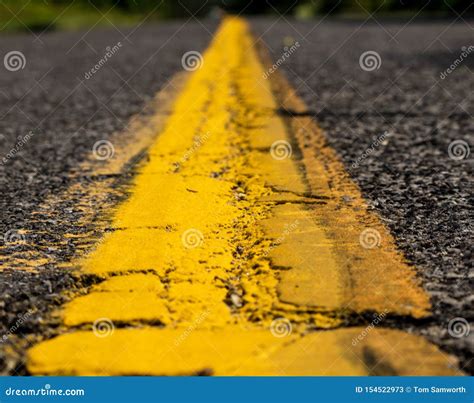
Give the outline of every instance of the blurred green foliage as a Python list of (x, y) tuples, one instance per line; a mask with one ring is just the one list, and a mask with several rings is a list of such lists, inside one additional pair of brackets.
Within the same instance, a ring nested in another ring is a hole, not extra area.
[[(308, 16), (332, 14), (338, 14), (351, 15), (376, 13), (378, 15), (414, 15), (419, 13), (423, 15), (431, 15), (448, 16), (458, 13), (462, 13), (466, 10), (469, 11), (469, 7), (472, 6), (472, 0), (338, 0), (312, 0), (300, 2), (296, 12)], [(471, 16), (474, 11), (474, 7), (471, 7)]]
[[(145, 16), (149, 19), (189, 18), (191, 14), (200, 17), (218, 14), (220, 9), (232, 13), (257, 14), (289, 14), (304, 18), (327, 14), (351, 16), (375, 12), (379, 15), (415, 15), (422, 9), (422, 15), (452, 15), (462, 13), (472, 5), (472, 0), (304, 0), (296, 2), (293, 0), (154, 0), (0, 0), (0, 30), (21, 30), (42, 31), (46, 29), (75, 29), (88, 26), (121, 25), (131, 25), (143, 20)], [(474, 13), (473, 6), (469, 12)]]

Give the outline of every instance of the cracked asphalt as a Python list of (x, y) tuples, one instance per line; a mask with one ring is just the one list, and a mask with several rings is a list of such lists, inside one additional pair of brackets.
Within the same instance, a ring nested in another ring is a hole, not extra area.
[[(0, 38), (0, 48), (2, 56), (11, 50), (21, 51), (26, 57), (25, 69), (14, 72), (0, 67), (0, 156), (7, 156), (26, 135), (31, 134), (31, 138), (15, 155), (0, 166), (2, 194), (1, 200), (0, 243), (3, 263), (8, 255), (37, 248), (41, 245), (59, 243), (62, 234), (85, 232), (76, 225), (78, 214), (71, 202), (60, 204), (54, 212), (48, 211), (39, 217), (35, 215), (44, 201), (66, 189), (77, 181), (73, 174), (81, 162), (88, 158), (96, 141), (109, 139), (114, 132), (123, 130), (131, 116), (142, 113), (157, 91), (174, 85), (170, 80), (175, 73), (182, 72), (181, 56), (189, 50), (204, 51), (219, 21), (196, 22), (178, 21), (155, 26), (145, 24), (137, 28), (100, 30), (74, 33), (46, 33), (37, 38), (27, 35), (13, 35)], [(41, 267), (38, 273), (18, 271), (8, 267), (0, 272), (1, 301), (0, 312), (1, 335), (10, 334), (10, 329), (15, 328), (15, 334), (23, 336), (21, 344), (15, 337), (8, 337), (0, 347), (0, 367), (4, 373), (23, 374), (25, 370), (22, 360), (25, 347), (40, 332), (54, 332), (54, 323), (46, 319), (49, 313), (67, 299), (67, 290), (79, 290), (83, 284), (70, 274), (52, 264)], [(70, 242), (47, 252), (58, 261), (65, 261), (76, 252), (76, 244)], [(102, 59), (108, 50), (120, 42), (122, 47), (88, 80), (84, 76)], [(20, 245), (6, 241), (23, 231), (28, 232)], [(5, 350), (9, 346), (15, 350), (15, 354), (6, 359)]]
[[(473, 22), (457, 21), (421, 22), (417, 23), (361, 21), (343, 22), (285, 20), (275, 24), (269, 20), (254, 19), (253, 30), (270, 51), (274, 61), (281, 59), (289, 44), (297, 41), (299, 46), (281, 65), (281, 69), (308, 105), (310, 112), (325, 131), (330, 145), (334, 147), (373, 208), (378, 211), (396, 238), (397, 244), (411, 263), (416, 265), (422, 277), (424, 286), (432, 298), (434, 316), (432, 321), (419, 325), (413, 330), (426, 335), (430, 340), (463, 358), (463, 366), (472, 372), (473, 333), (460, 338), (452, 337), (448, 331), (450, 321), (460, 317), (473, 324), (472, 222), (472, 182), (473, 174), (472, 153), (463, 148), (462, 159), (450, 158), (449, 149), (453, 141), (462, 140), (472, 147), (474, 136), (474, 95), (471, 89), (474, 82), (474, 56), (468, 56), (445, 79), (440, 77), (472, 43)], [(380, 67), (371, 71), (363, 70), (359, 63), (360, 56), (366, 51), (375, 51), (380, 57)]]
[[(472, 45), (472, 22), (457, 21), (411, 22), (384, 21), (380, 22), (303, 21), (251, 18), (251, 27), (277, 61), (292, 42), (298, 41), (300, 46), (279, 66), (310, 108), (309, 112), (325, 131), (330, 144), (338, 153), (372, 207), (378, 211), (410, 263), (416, 265), (434, 306), (432, 319), (415, 322), (394, 324), (425, 336), (443, 349), (459, 357), (465, 371), (472, 373), (473, 333), (457, 338), (448, 333), (449, 321), (459, 317), (473, 323), (472, 267), (472, 154), (463, 159), (450, 158), (448, 151), (452, 141), (461, 140), (472, 146), (474, 123), (473, 85), (474, 55), (470, 55), (443, 79), (439, 76), (461, 55), (462, 48)], [(37, 38), (26, 35), (13, 35), (0, 38), (0, 54), (17, 49), (25, 55), (26, 67), (14, 73), (0, 66), (0, 156), (4, 157), (30, 132), (32, 138), (0, 167), (2, 192), (1, 202), (0, 241), (2, 255), (17, 253), (23, 246), (5, 244), (5, 234), (32, 233), (34, 248), (74, 228), (75, 215), (72, 206), (62, 206), (53, 218), (37, 219), (34, 214), (45, 200), (69, 187), (73, 181), (71, 175), (87, 157), (96, 141), (109, 139), (113, 133), (122, 130), (131, 116), (140, 113), (156, 92), (166, 87), (174, 74), (182, 71), (181, 56), (189, 50), (204, 51), (218, 23), (210, 20), (199, 22), (171, 22), (142, 26), (136, 29), (113, 29), (76, 33), (46, 33)], [(67, 299), (69, 291), (76, 291), (82, 286), (73, 275), (49, 263), (35, 274), (6, 267), (1, 273), (0, 334), (7, 335), (14, 326), (15, 334), (25, 336), (19, 345), (16, 337), (8, 337), (0, 347), (1, 370), (6, 374), (25, 373), (21, 351), (40, 332), (54, 331), (55, 324), (47, 316)], [(360, 68), (359, 58), (367, 50), (380, 54), (381, 66), (372, 72)], [(83, 78), (111, 47), (121, 42), (120, 50), (89, 79)], [(76, 245), (72, 243), (50, 252), (58, 261), (66, 261), (75, 251)], [(14, 359), (4, 356), (7, 345), (15, 349)], [(125, 195), (112, 196), (112, 204)], [(16, 328), (19, 318), (23, 318), (21, 325)]]

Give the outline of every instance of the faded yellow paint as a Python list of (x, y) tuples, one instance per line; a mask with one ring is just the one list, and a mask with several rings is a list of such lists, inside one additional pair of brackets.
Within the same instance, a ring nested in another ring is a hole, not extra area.
[[(223, 329), (201, 329), (198, 325), (181, 329), (160, 329), (152, 328), (116, 330), (108, 337), (97, 337), (91, 332), (80, 331), (46, 342), (31, 355), (29, 368), (32, 372), (84, 375), (187, 375), (203, 374), (224, 375), (336, 375), (353, 376), (376, 375), (462, 375), (456, 368), (456, 360), (442, 354), (432, 345), (418, 337), (395, 330), (374, 329), (356, 343), (357, 338), (367, 330), (363, 328), (338, 329), (328, 332), (318, 332), (299, 337), (295, 335), (279, 338), (264, 329), (245, 330), (235, 326), (228, 326)], [(90, 355), (91, 351), (97, 352), (97, 356)], [(71, 350), (71, 345), (76, 345), (75, 349)]]
[[(427, 296), (416, 282), (414, 270), (404, 263), (388, 237), (384, 239), (382, 274), (372, 263), (373, 254), (365, 254), (358, 242), (366, 221), (384, 234), (388, 233), (375, 215), (364, 208), (343, 210), (350, 217), (340, 218), (336, 207), (339, 202), (331, 192), (332, 175), (342, 175), (338, 172), (318, 170), (317, 188), (309, 188), (300, 162), (295, 158), (296, 146), (292, 158), (282, 158), (279, 152), (269, 152), (277, 141), (288, 147), (289, 137), (283, 121), (276, 113), (277, 104), (256, 53), (246, 23), (237, 18), (227, 18), (205, 55), (203, 67), (194, 73), (178, 99), (163, 131), (151, 148), (148, 161), (140, 169), (134, 181), (129, 198), (115, 211), (111, 229), (93, 252), (80, 262), (83, 272), (101, 277), (104, 281), (66, 305), (61, 313), (65, 326), (79, 326), (83, 328), (41, 343), (29, 351), (28, 370), (35, 374), (177, 374), (204, 373), (227, 374), (363, 374), (371, 371), (350, 354), (362, 357), (365, 352), (351, 342), (363, 329), (342, 329), (314, 333), (315, 329), (340, 327), (350, 314), (373, 311), (420, 317), (426, 315), (429, 307)], [(432, 373), (447, 374), (446, 362), (452, 362), (420, 337), (380, 330), (364, 342), (365, 346), (402, 336), (398, 349), (421, 361), (429, 353)], [(130, 329), (117, 329), (108, 337), (98, 338), (90, 328), (95, 321), (104, 317)], [(364, 260), (358, 264), (357, 280), (341, 256), (356, 256)], [(346, 194), (359, 206), (365, 206), (357, 186), (350, 185)], [(421, 370), (401, 364), (394, 371), (405, 374), (422, 374)], [(340, 223), (354, 225), (340, 240)], [(342, 170), (342, 166), (326, 159), (331, 169)], [(282, 324), (287, 336), (279, 338)], [(379, 348), (376, 357), (385, 355)]]
[(67, 326), (73, 326), (90, 323), (93, 318), (107, 318), (113, 321), (127, 322), (140, 321), (152, 321), (162, 323), (169, 323), (169, 314), (164, 300), (155, 293), (143, 291), (127, 292), (114, 291), (110, 292), (93, 292), (85, 296), (77, 298), (67, 306), (67, 313), (64, 318), (64, 324)]
[[(178, 93), (187, 81), (187, 72), (180, 72), (169, 81), (166, 86), (157, 93), (153, 99), (146, 103), (141, 113), (132, 117), (124, 129), (109, 138), (114, 150), (106, 160), (97, 159), (93, 152), (93, 144), (90, 144), (90, 151), (83, 162), (68, 173), (72, 185), (63, 191), (48, 196), (32, 214), (30, 220), (34, 222), (61, 222), (64, 218), (63, 213), (65, 209), (70, 210), (76, 221), (75, 223), (80, 233), (65, 233), (56, 241), (54, 236), (49, 236), (49, 231), (29, 233), (29, 231), (19, 231), (25, 238), (21, 248), (6, 249), (11, 245), (0, 246), (1, 261), (0, 270), (9, 269), (31, 271), (36, 271), (47, 265), (54, 265), (71, 269), (70, 261), (58, 264), (55, 254), (48, 253), (50, 249), (57, 250), (59, 255), (67, 256), (73, 248), (78, 257), (91, 250), (91, 246), (98, 240), (96, 234), (109, 227), (109, 214), (117, 198), (121, 198), (126, 191), (122, 185), (125, 179), (144, 151), (149, 148), (163, 128)], [(48, 241), (47, 248), (42, 241), (38, 244), (34, 241), (45, 234)], [(72, 224), (68, 222), (64, 225), (68, 227)]]
[[(345, 276), (337, 264), (333, 249), (333, 241), (327, 237), (324, 226), (317, 226), (313, 220), (311, 211), (296, 203), (288, 203), (274, 207), (272, 216), (262, 222), (268, 235), (275, 239), (284, 234), (286, 226), (288, 234), (284, 237), (276, 248), (272, 249), (269, 254), (275, 267), (291, 268), (281, 272), (278, 288), (279, 297), (281, 301), (308, 307), (313, 307), (331, 311), (338, 310), (345, 307), (347, 302), (346, 297), (350, 286), (343, 283)], [(289, 223), (293, 223), (293, 228), (288, 228)]]

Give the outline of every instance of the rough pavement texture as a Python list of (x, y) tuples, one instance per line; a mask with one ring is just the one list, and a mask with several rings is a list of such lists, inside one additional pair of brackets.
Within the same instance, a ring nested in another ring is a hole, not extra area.
[[(460, 55), (461, 47), (472, 45), (472, 28), (461, 21), (451, 26), (449, 22), (411, 24), (399, 23), (367, 24), (332, 22), (307, 22), (255, 20), (252, 25), (257, 33), (268, 29), (263, 38), (277, 60), (292, 37), (301, 45), (281, 67), (304, 98), (348, 168), (387, 130), (388, 137), (351, 171), (367, 197), (387, 222), (409, 260), (419, 267), (435, 306), (435, 320), (409, 325), (446, 349), (464, 358), (464, 367), (473, 369), (467, 358), (472, 348), (467, 337), (453, 338), (447, 333), (448, 322), (457, 316), (472, 320), (472, 299), (468, 280), (471, 255), (472, 234), (468, 213), (473, 158), (455, 161), (447, 156), (450, 141), (461, 139), (472, 142), (473, 125), (472, 76), (474, 57), (473, 53), (443, 81), (439, 77)], [(175, 22), (118, 31), (114, 29), (79, 33), (47, 33), (37, 39), (24, 35), (5, 36), (0, 41), (0, 56), (11, 50), (21, 50), (26, 58), (25, 70), (9, 72), (0, 63), (0, 157), (4, 157), (31, 131), (32, 137), (14, 156), (0, 166), (1, 201), (0, 244), (8, 230), (30, 230), (43, 242), (76, 219), (68, 205), (58, 211), (59, 221), (35, 223), (30, 214), (46, 199), (71, 185), (69, 173), (89, 154), (95, 141), (109, 138), (114, 131), (122, 129), (131, 115), (140, 112), (146, 101), (167, 84), (173, 73), (181, 71), (181, 56), (186, 50), (204, 50), (217, 23), (183, 23)], [(40, 274), (0, 272), (2, 303), (0, 307), (0, 334), (7, 334), (23, 319), (15, 334), (35, 334), (47, 313), (66, 298), (60, 292), (74, 285), (72, 277), (59, 269), (47, 267)], [(381, 53), (382, 65), (377, 71), (365, 72), (359, 66), (359, 55), (368, 49)], [(107, 46), (115, 46), (120, 40), (122, 47), (90, 80), (83, 77), (104, 56)], [(14, 363), (3, 363), (2, 370), (15, 374)], [(32, 307), (36, 308), (34, 314), (27, 314)]]
[[(73, 211), (75, 206), (61, 204), (54, 219), (36, 219), (32, 214), (45, 199), (67, 188), (72, 182), (70, 172), (89, 156), (96, 141), (109, 139), (113, 132), (122, 130), (131, 116), (141, 112), (147, 102), (161, 89), (167, 86), (173, 74), (183, 71), (180, 58), (187, 51), (205, 49), (217, 25), (217, 21), (198, 22), (183, 21), (150, 26), (145, 24), (135, 29), (113, 29), (76, 33), (46, 33), (37, 38), (26, 35), (3, 36), (0, 42), (1, 61), (7, 52), (18, 49), (26, 56), (26, 67), (13, 73), (0, 64), (0, 171), (1, 195), (0, 222), (0, 247), (7, 246), (0, 254), (18, 252), (32, 242), (43, 247), (66, 231), (70, 233), (77, 219)], [(79, 286), (69, 274), (58, 268), (47, 266), (38, 274), (14, 272), (10, 270), (0, 272), (0, 290), (2, 297), (0, 308), (0, 334), (9, 336), (0, 347), (0, 372), (24, 373), (24, 367), (16, 362), (5, 362), (3, 346), (14, 346), (17, 340), (9, 334), (34, 335), (48, 313), (63, 301), (66, 296), (59, 294), (65, 289)], [(105, 56), (108, 47), (120, 47), (89, 80), (84, 76)], [(46, 251), (65, 259), (73, 252), (74, 245), (67, 244), (61, 251)], [(19, 232), (27, 231), (25, 246), (11, 242)], [(22, 139), (30, 137), (24, 146)]]
[[(474, 55), (468, 50), (472, 44), (473, 22), (460, 21), (404, 23), (375, 21), (343, 22), (282, 20), (275, 24), (271, 21), (256, 18), (252, 23), (254, 31), (270, 51), (275, 62), (280, 59), (282, 70), (306, 102), (310, 110), (326, 133), (330, 144), (336, 149), (372, 206), (381, 214), (408, 259), (420, 269), (426, 291), (432, 296), (434, 319), (412, 327), (446, 350), (462, 357), (465, 370), (473, 371), (472, 355), (473, 345), (472, 242), (472, 154), (461, 161), (450, 158), (448, 151), (451, 141), (462, 140), (473, 145), (474, 115)], [(448, 323), (458, 316), (471, 322), (471, 333), (457, 339), (448, 333)], [(364, 71), (359, 64), (359, 58), (365, 51), (374, 51), (380, 54), (381, 66), (373, 71)], [(440, 77), (459, 57), (464, 60), (444, 80)], [(295, 40), (300, 44), (287, 58), (282, 55)], [(471, 55), (461, 58), (462, 47)]]

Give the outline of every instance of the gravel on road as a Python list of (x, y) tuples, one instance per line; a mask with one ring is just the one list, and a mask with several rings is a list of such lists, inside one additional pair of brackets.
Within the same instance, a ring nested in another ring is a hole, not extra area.
[(371, 19), (358, 21), (323, 20), (319, 21), (298, 21), (285, 18), (277, 23), (264, 19), (252, 19), (253, 30), (270, 52), (276, 64), (287, 77), (307, 104), (309, 111), (325, 131), (330, 145), (334, 147), (373, 208), (377, 210), (396, 238), (399, 247), (411, 263), (417, 266), (422, 276), (424, 287), (431, 296), (433, 305), (433, 320), (414, 326), (413, 331), (423, 334), (446, 350), (461, 357), (464, 369), (473, 372), (474, 333), (472, 329), (474, 318), (472, 256), (472, 198), (473, 157), (470, 148), (474, 142), (474, 54), (472, 21), (387, 21)]
[[(472, 268), (472, 152), (474, 124), (472, 22), (460, 20), (450, 21), (298, 21), (286, 19), (251, 19), (252, 29), (270, 51), (275, 61), (308, 105), (310, 113), (325, 131), (330, 145), (334, 147), (373, 208), (378, 211), (392, 232), (409, 262), (416, 265), (433, 302), (433, 318), (428, 320), (397, 322), (392, 325), (424, 335), (447, 351), (461, 358), (463, 369), (472, 373), (473, 332), (463, 323), (473, 323)], [(54, 220), (35, 220), (33, 214), (45, 200), (67, 189), (72, 183), (71, 174), (90, 154), (95, 142), (107, 139), (125, 127), (131, 116), (138, 114), (159, 90), (170, 85), (171, 76), (182, 71), (181, 57), (190, 50), (204, 51), (218, 23), (210, 20), (170, 22), (124, 29), (105, 29), (76, 33), (46, 33), (39, 36), (13, 35), (0, 38), (0, 55), (19, 50), (25, 57), (25, 68), (12, 72), (0, 63), (0, 180), (2, 190), (0, 216), (0, 246), (2, 254), (19, 246), (8, 244), (25, 233), (34, 234), (34, 242), (44, 244), (74, 224), (73, 206), (62, 206)], [(25, 374), (20, 351), (16, 351), (17, 360), (5, 359), (5, 352), (17, 339), (9, 334), (25, 335), (24, 344), (34, 340), (34, 335), (43, 330), (46, 316), (67, 298), (67, 291), (81, 286), (72, 275), (57, 267), (46, 266), (38, 273), (5, 270), (0, 273), (0, 334), (7, 336), (0, 347), (0, 372)], [(288, 57), (284, 56), (296, 40), (299, 45)], [(66, 245), (66, 256), (74, 248)]]
[[(75, 227), (79, 210), (76, 204), (61, 203), (53, 217), (36, 214), (43, 202), (59, 194), (74, 183), (74, 173), (83, 161), (89, 158), (96, 142), (110, 139), (113, 134), (123, 130), (132, 116), (141, 113), (158, 91), (173, 85), (171, 79), (175, 73), (183, 72), (182, 57), (188, 51), (204, 52), (218, 24), (215, 20), (197, 22), (190, 19), (153, 25), (146, 24), (133, 28), (114, 28), (72, 33), (56, 32), (33, 36), (27, 35), (4, 36), (0, 40), (0, 52), (3, 58), (9, 52), (21, 52), (25, 63), (22, 69), (11, 60), (9, 64), (0, 64), (0, 178), (1, 188), (0, 253), (5, 256), (31, 249), (31, 244), (40, 246), (61, 262), (74, 253), (75, 244), (69, 241), (59, 249), (47, 247), (56, 244), (63, 234), (82, 230)], [(0, 334), (5, 335), (0, 346), (0, 373), (25, 374), (22, 358), (26, 343), (34, 342), (34, 335), (54, 330), (54, 321), (44, 319), (67, 298), (67, 290), (81, 288), (82, 284), (68, 272), (53, 265), (46, 265), (37, 273), (7, 269), (0, 272)], [(7, 349), (10, 353), (8, 360), (5, 355)]]

